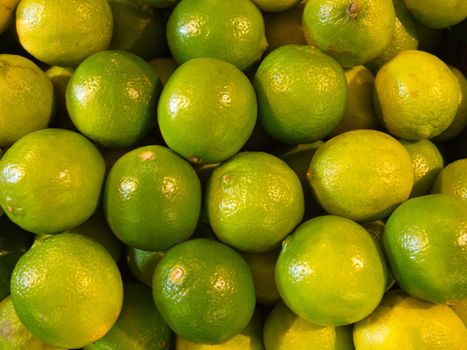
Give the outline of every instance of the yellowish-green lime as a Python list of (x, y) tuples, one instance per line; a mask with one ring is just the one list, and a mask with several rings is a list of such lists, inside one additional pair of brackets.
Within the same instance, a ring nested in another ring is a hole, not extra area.
[(154, 271), (156, 266), (162, 258), (167, 253), (164, 251), (148, 251), (128, 246), (126, 246), (126, 250), (127, 264), (130, 271), (133, 276), (139, 281), (143, 283), (149, 287), (152, 287), (152, 282)]
[(452, 195), (457, 197), (467, 202), (467, 157), (453, 162), (449, 164), (444, 168), (440, 172), (435, 180), (431, 193), (443, 193)]
[(160, 78), (162, 84), (164, 87), (172, 74), (178, 67), (178, 65), (174, 59), (170, 57), (168, 58), (163, 57), (161, 58), (155, 58), (149, 61), (148, 62), (154, 70), (159, 78)]
[(414, 17), (419, 21), (429, 27), (434, 28), (446, 28), (454, 25), (464, 20), (467, 16), (467, 3), (463, 0), (426, 0), (422, 1), (414, 0), (404, 0), (407, 7)]

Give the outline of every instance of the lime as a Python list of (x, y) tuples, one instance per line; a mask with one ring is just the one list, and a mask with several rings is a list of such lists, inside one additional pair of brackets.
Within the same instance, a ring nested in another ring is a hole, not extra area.
[(71, 119), (80, 132), (103, 146), (119, 148), (134, 145), (150, 132), (151, 128), (155, 122), (155, 109), (161, 83), (150, 65), (141, 58), (128, 52), (112, 50), (98, 52), (89, 57), (77, 67), (68, 84), (66, 94), (66, 103)]
[(280, 141), (291, 144), (308, 143), (319, 140), (331, 132), (341, 120), (345, 107), (347, 95), (347, 86), (343, 69), (333, 58), (310, 46), (285, 45), (269, 53), (259, 66), (254, 79), (254, 86), (258, 97), (259, 117), (267, 132)]
[(19, 0), (2, 0), (0, 8), (0, 34), (1, 34), (11, 27), (11, 26), (14, 21), (16, 8), (19, 2)]
[(205, 198), (207, 216), (210, 224), (217, 237), (225, 243), (239, 250), (249, 252), (263, 252), (278, 246), (283, 239), (301, 222), (304, 212), (304, 200), (302, 186), (296, 174), (285, 162), (270, 154), (261, 152), (241, 152), (214, 169), (208, 183)]
[(467, 299), (464, 299), (459, 301), (452, 303), (449, 304), (450, 308), (456, 313), (463, 322), (465, 327), (467, 327)]
[(76, 66), (87, 57), (94, 53), (105, 49), (109, 46), (112, 37), (113, 21), (111, 9), (107, 0), (81, 0), (77, 2), (73, 0), (50, 1), (44, 0), (21, 0), (16, 11), (16, 27), (20, 43), (29, 53), (39, 60), (50, 65), (67, 66)]
[(157, 75), (160, 79), (163, 86), (165, 86), (170, 77), (173, 73), (179, 66), (173, 58), (162, 57), (160, 58), (155, 58), (149, 61), (148, 62), (152, 68), (153, 68)]
[(384, 249), (392, 272), (398, 284), (411, 296), (436, 303), (459, 300), (467, 298), (467, 252), (465, 248), (467, 223), (467, 206), (465, 202), (453, 196), (442, 194), (435, 194), (410, 199), (398, 207), (387, 221), (383, 237)]
[(198, 58), (181, 65), (172, 75), (163, 90), (158, 105), (158, 121), (163, 138), (169, 147), (193, 163), (214, 163), (222, 161), (237, 153), (243, 146), (252, 132), (256, 121), (257, 107), (255, 92), (249, 80), (243, 73), (230, 63), (211, 58)]
[(34, 247), (21, 257), (13, 272), (11, 282), (11, 294), (14, 307), (20, 320), (33, 335), (51, 345), (67, 348), (79, 348), (91, 343), (102, 337), (113, 325), (117, 319), (121, 309), (123, 297), (122, 281), (117, 267), (112, 257), (103, 247), (90, 238), (77, 234), (65, 233), (50, 237)]
[(453, 162), (449, 164), (444, 168), (440, 172), (435, 180), (431, 193), (443, 193), (453, 195), (467, 202), (467, 157)]
[(155, 268), (159, 262), (166, 253), (165, 251), (150, 251), (142, 250), (137, 248), (126, 246), (127, 260), (128, 269), (135, 278), (149, 287), (152, 287), (152, 281)]
[(50, 80), (44, 72), (32, 61), (22, 56), (6, 54), (0, 54), (0, 147), (6, 147), (11, 145), (23, 136), (36, 130), (43, 129), (47, 127), (52, 116), (54, 104), (54, 97), (53, 86)]
[(88, 219), (96, 209), (98, 202), (104, 177), (104, 161), (95, 146), (82, 135), (68, 130), (60, 129), (45, 129), (30, 133), (22, 138), (9, 148), (0, 161), (0, 204), (11, 220), (25, 230), (35, 233), (59, 233), (79, 225)]
[(145, 146), (133, 150), (127, 153), (118, 160), (112, 168), (106, 180), (105, 190), (103, 200), (105, 214), (112, 230), (119, 239), (127, 245), (146, 250), (164, 250), (181, 241), (188, 239), (195, 230), (199, 216), (201, 204), (201, 191), (199, 179), (190, 164), (164, 146)]
[(192, 342), (212, 344), (225, 342), (241, 333), (249, 322), (253, 314), (255, 306), (255, 296), (253, 280), (250, 270), (247, 264), (236, 251), (216, 241), (199, 238), (180, 243), (169, 250), (156, 267), (153, 282), (153, 295), (156, 306), (164, 319), (177, 335)]
[(303, 223), (288, 237), (283, 241), (282, 250), (276, 264), (276, 281), (279, 292), (283, 300), (292, 311), (301, 317), (318, 325), (331, 326), (340, 326), (350, 324), (358, 321), (369, 315), (378, 305), (386, 288), (387, 278), (386, 264), (382, 253), (377, 243), (363, 227), (348, 219), (331, 215), (315, 217)]
[(426, 0), (422, 1), (412, 0), (404, 0), (405, 3), (409, 10), (417, 20), (429, 27), (434, 28), (446, 28), (454, 25), (464, 20), (467, 16), (467, 3), (463, 0), (445, 0), (441, 1), (437, 0)]

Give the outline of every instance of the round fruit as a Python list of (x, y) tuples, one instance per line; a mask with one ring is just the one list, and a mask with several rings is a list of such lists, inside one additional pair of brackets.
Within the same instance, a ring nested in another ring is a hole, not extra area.
[(180, 64), (194, 58), (207, 57), (215, 58), (229, 62), (242, 70), (247, 68), (260, 59), (262, 54), (267, 47), (267, 42), (265, 36), (264, 22), (261, 12), (250, 0), (181, 0), (171, 13), (167, 26), (167, 37), (170, 50), (176, 61)]
[(83, 136), (77, 133), (62, 129), (44, 129), (28, 134), (15, 143), (4, 155), (0, 160), (0, 204), (10, 219), (25, 230), (35, 233), (59, 233), (79, 225), (88, 219), (96, 209), (98, 202), (104, 177), (104, 161), (95, 146)]
[(128, 282), (124, 284), (124, 296), (123, 305), (118, 319), (112, 328), (101, 338), (92, 344), (85, 347), (84, 350), (130, 349), (135, 350), (167, 350), (172, 349), (173, 339), (173, 333), (161, 317), (154, 304), (152, 297), (151, 290), (147, 287), (134, 282)]
[(404, 0), (405, 3), (409, 10), (416, 19), (427, 26), (433, 28), (446, 28), (454, 25), (464, 20), (467, 16), (467, 3), (463, 0), (445, 0), (441, 1), (437, 0), (426, 0), (422, 1), (414, 0)]
[(256, 120), (257, 109), (256, 96), (253, 88), (247, 77), (230, 63), (211, 58), (198, 58), (181, 65), (172, 75), (163, 90), (158, 105), (158, 118), (160, 130), (165, 141), (169, 147), (193, 163), (214, 163), (222, 161), (232, 156), (240, 150), (246, 142), (253, 130)]
[(453, 196), (442, 194), (434, 194), (410, 199), (397, 208), (387, 221), (383, 237), (384, 249), (391, 269), (398, 284), (411, 296), (436, 303), (467, 298), (467, 250), (465, 249), (467, 224), (467, 206), (465, 202)]
[(461, 350), (466, 348), (467, 342), (467, 332), (461, 320), (448, 306), (441, 304), (434, 304), (410, 297), (399, 291), (391, 291), (386, 294), (378, 308), (370, 316), (354, 325), (353, 337), (356, 349), (361, 350), (392, 350), (398, 348), (406, 350), (432, 349), (447, 350)]
[(328, 215), (314, 218), (307, 221), (298, 227), (291, 236), (285, 239), (276, 266), (276, 281), (279, 292), (283, 300), (294, 313), (315, 324), (329, 326), (338, 326), (350, 324), (359, 321), (371, 313), (378, 305), (386, 288), (387, 278), (387, 270), (383, 255), (376, 242), (364, 228), (351, 220), (336, 216)]
[(134, 277), (139, 281), (152, 288), (152, 281), (155, 268), (159, 262), (166, 253), (165, 251), (150, 251), (142, 250), (137, 248), (126, 246), (127, 260), (127, 264), (128, 268), (132, 275)]
[(308, 143), (321, 139), (333, 130), (341, 119), (344, 111), (347, 95), (347, 85), (343, 69), (333, 58), (310, 46), (286, 45), (279, 48), (267, 55), (258, 68), (254, 80), (254, 86), (258, 97), (259, 117), (267, 132), (280, 141), (291, 144)]
[(395, 11), (391, 0), (381, 0), (377, 1), (371, 0), (317, 0), (307, 2), (303, 13), (303, 24), (306, 38), (309, 42), (335, 58), (339, 63), (345, 67), (357, 66), (368, 62), (380, 55), (390, 42), (394, 31), (395, 19)]
[(435, 181), (432, 189), (432, 193), (441, 193), (450, 194), (455, 196), (467, 202), (467, 158), (455, 161), (449, 164), (444, 168), (440, 172), (437, 177)]
[(153, 295), (156, 306), (164, 319), (177, 335), (193, 342), (212, 344), (225, 342), (242, 332), (249, 322), (253, 314), (255, 306), (255, 296), (253, 280), (250, 270), (247, 264), (236, 251), (218, 242), (206, 239), (194, 239), (179, 244), (170, 249), (158, 264), (154, 273), (153, 286)]
[(104, 336), (117, 320), (122, 306), (123, 296), (122, 282), (118, 268), (110, 254), (100, 245), (88, 237), (76, 234), (64, 233), (44, 240), (21, 257), (13, 272), (11, 282), (11, 295), (14, 307), (20, 320), (33, 335), (51, 345), (66, 348), (79, 348), (89, 344)]
[(375, 130), (354, 130), (336, 136), (328, 141), (315, 152), (309, 167), (307, 178), (319, 202), (328, 213), (347, 217), (356, 221), (368, 221), (386, 217), (400, 204), (408, 198), (413, 185), (413, 172), (411, 159), (409, 153), (397, 140), (386, 134)]
[(130, 246), (147, 250), (164, 250), (181, 241), (188, 239), (195, 230), (199, 216), (201, 204), (201, 189), (200, 182), (195, 172), (189, 163), (167, 148), (162, 146), (145, 146), (133, 150), (127, 153), (116, 162), (110, 171), (106, 180), (103, 202), (105, 214), (112, 230), (121, 241)]
[(109, 46), (112, 37), (113, 19), (111, 9), (107, 0), (81, 0), (77, 2), (73, 0), (50, 1), (44, 0), (21, 0), (16, 10), (16, 27), (20, 43), (34, 57), (50, 65), (67, 66), (76, 66), (91, 54), (104, 50)]
[(376, 75), (374, 95), (376, 110), (389, 132), (395, 136), (409, 140), (416, 140), (433, 137), (444, 131), (452, 122), (456, 114), (459, 102), (459, 86), (453, 74), (445, 63), (435, 56), (425, 52), (416, 50), (407, 50), (400, 53), (380, 69)]
[(44, 72), (32, 61), (22, 56), (6, 54), (0, 54), (0, 147), (7, 147), (11, 145), (23, 136), (33, 131), (46, 128), (48, 125), (52, 115), (54, 106), (54, 95), (53, 86), (50, 80)]
[(270, 250), (276, 246), (301, 222), (304, 212), (304, 200), (302, 186), (297, 176), (285, 162), (274, 156), (263, 152), (242, 152), (215, 168), (208, 182), (205, 199), (207, 216), (210, 224), (217, 237), (225, 243), (241, 251), (254, 252), (262, 252)]
[(128, 52), (112, 50), (98, 52), (89, 57), (77, 67), (68, 84), (66, 94), (66, 105), (72, 121), (81, 133), (105, 147), (124, 147), (134, 145), (150, 132), (156, 118), (155, 113), (156, 103), (159, 93), (159, 80), (150, 65), (141, 58)]
[(345, 327), (321, 326), (317, 325), (306, 320), (293, 313), (283, 302), (279, 302), (272, 310), (265, 321), (263, 336), (266, 350), (314, 349), (327, 350), (354, 350), (352, 338), (352, 328), (347, 326)]

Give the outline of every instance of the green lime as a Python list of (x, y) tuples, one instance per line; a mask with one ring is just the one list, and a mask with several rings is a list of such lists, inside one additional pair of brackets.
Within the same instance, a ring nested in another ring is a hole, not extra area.
[(435, 181), (431, 193), (443, 193), (453, 195), (467, 202), (467, 157), (453, 162), (444, 167), (438, 175)]
[(128, 269), (135, 278), (149, 287), (152, 287), (152, 281), (155, 268), (160, 261), (166, 253), (165, 251), (148, 251), (128, 246), (126, 246), (127, 260)]

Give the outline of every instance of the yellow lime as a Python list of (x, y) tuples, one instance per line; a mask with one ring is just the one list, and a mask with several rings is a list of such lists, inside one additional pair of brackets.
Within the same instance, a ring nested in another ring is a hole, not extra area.
[(308, 45), (285, 45), (269, 53), (259, 66), (254, 78), (254, 86), (258, 97), (259, 117), (267, 132), (280, 141), (291, 144), (308, 143), (319, 140), (330, 133), (341, 120), (345, 107), (347, 95), (347, 85), (343, 69), (333, 58)]
[(411, 296), (436, 303), (459, 300), (467, 298), (467, 252), (465, 248), (467, 223), (467, 203), (453, 196), (444, 194), (434, 194), (411, 199), (399, 206), (388, 219), (383, 237), (384, 249), (392, 272), (398, 284)]
[(443, 193), (453, 195), (467, 202), (467, 157), (453, 162), (444, 167), (438, 175), (435, 181), (431, 193)]
[(111, 9), (107, 0), (81, 0), (77, 2), (72, 0), (49, 1), (45, 0), (22, 0), (16, 10), (16, 27), (20, 43), (29, 53), (39, 60), (51, 65), (66, 66), (76, 66), (87, 57), (92, 54), (105, 49), (109, 46), (112, 37), (113, 21)]
[(230, 63), (212, 58), (197, 58), (183, 64), (173, 73), (163, 90), (158, 105), (158, 121), (163, 138), (169, 147), (193, 163), (216, 163), (231, 157), (241, 149), (251, 134), (256, 121), (257, 108), (256, 97), (252, 84), (244, 74)]
[(54, 97), (53, 86), (50, 80), (44, 72), (32, 61), (22, 56), (6, 54), (0, 54), (0, 147), (5, 147), (10, 146), (16, 141), (25, 135), (36, 130), (43, 129), (47, 127), (52, 116), (54, 105)]
[(33, 335), (51, 345), (67, 348), (79, 348), (89, 344), (104, 336), (117, 320), (122, 306), (123, 296), (122, 282), (118, 268), (110, 254), (100, 245), (90, 238), (77, 234), (65, 233), (50, 237), (34, 247), (21, 257), (13, 272), (11, 282), (11, 294), (14, 307), (20, 320)]
[(329, 326), (340, 326), (350, 324), (358, 321), (369, 315), (378, 305), (386, 288), (387, 278), (386, 264), (382, 253), (377, 243), (363, 227), (348, 219), (331, 215), (315, 217), (303, 223), (288, 237), (284, 241), (276, 266), (276, 281), (279, 292), (283, 300), (294, 313), (315, 324)]
[(363, 350), (392, 350), (396, 349), (413, 350), (462, 350), (467, 348), (467, 331), (459, 318), (447, 305), (430, 303), (406, 295), (400, 291), (391, 291), (386, 294), (380, 306), (369, 316), (354, 326), (353, 337), (356, 349)]
[(9, 148), (0, 161), (0, 204), (10, 219), (25, 230), (35, 233), (59, 233), (79, 225), (88, 219), (96, 210), (104, 178), (104, 161), (96, 148), (90, 141), (80, 134), (64, 129), (44, 129), (26, 135)]
[(376, 110), (389, 132), (395, 136), (409, 140), (415, 140), (434, 137), (444, 131), (452, 122), (456, 114), (459, 102), (459, 86), (454, 76), (447, 65), (434, 55), (418, 50), (407, 50), (400, 53), (380, 69), (376, 75), (374, 95)]
[(265, 321), (263, 336), (266, 350), (316, 349), (325, 350), (353, 350), (352, 332), (352, 328), (348, 326), (341, 327), (327, 326), (320, 326), (310, 322), (293, 313), (283, 302), (279, 302), (272, 310)]
[(368, 221), (386, 217), (400, 204), (408, 198), (413, 186), (413, 174), (412, 163), (409, 153), (397, 140), (387, 134), (374, 130), (353, 130), (336, 136), (328, 141), (316, 151), (310, 164), (307, 176), (309, 182), (318, 201), (328, 213), (347, 217), (356, 221)]
[(434, 28), (446, 28), (454, 25), (464, 20), (467, 16), (467, 3), (463, 0), (426, 0), (422, 1), (412, 0), (404, 0), (407, 7), (414, 17), (419, 21), (429, 27)]
[(247, 68), (260, 59), (267, 46), (265, 35), (264, 21), (261, 12), (251, 0), (181, 0), (171, 13), (167, 26), (167, 37), (170, 50), (176, 61), (180, 64), (199, 57), (209, 57), (227, 61), (242, 70)]
[(153, 293), (154, 301), (163, 318), (177, 335), (189, 341), (201, 343), (213, 344), (225, 342), (241, 333), (249, 322), (253, 314), (255, 306), (255, 293), (252, 275), (248, 265), (236, 251), (221, 243), (211, 240), (199, 238), (180, 243), (169, 250), (156, 267), (153, 282)]
[(332, 56), (344, 67), (349, 67), (364, 64), (379, 56), (388, 45), (393, 35), (395, 24), (395, 12), (392, 0), (317, 0), (307, 2), (304, 9), (303, 20), (305, 35), (310, 44), (316, 45), (320, 49)]
[(261, 152), (241, 152), (216, 168), (213, 172), (208, 183), (205, 197), (206, 209), (209, 222), (217, 237), (222, 241), (241, 251), (252, 252), (263, 252), (278, 246), (283, 239), (301, 222), (304, 212), (304, 200), (302, 186), (296, 174), (285, 162), (270, 154)]

